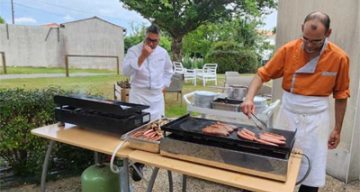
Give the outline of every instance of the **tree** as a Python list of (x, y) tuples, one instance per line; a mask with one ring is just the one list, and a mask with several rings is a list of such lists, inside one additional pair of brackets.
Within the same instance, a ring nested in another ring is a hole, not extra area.
[(6, 23), (5, 22), (5, 21), (1, 16), (0, 18), (0, 24)]
[(155, 23), (168, 32), (172, 39), (171, 49), (173, 53), (173, 60), (181, 61), (182, 55), (182, 41), (184, 36), (190, 32), (193, 31), (203, 24), (217, 22), (222, 22), (233, 17), (235, 15), (260, 15), (276, 5), (275, 0), (195, 0), (146, 0), (142, 1), (124, 0), (118, 0), (123, 2), (125, 8), (131, 9), (136, 11), (146, 18)]
[(239, 44), (240, 48), (246, 48), (244, 49), (254, 50), (258, 49), (263, 39), (259, 33), (256, 29), (261, 23), (257, 17), (252, 18), (244, 17), (237, 17), (229, 21), (225, 21), (221, 23), (211, 23), (202, 25), (195, 30), (187, 34), (184, 38), (183, 42), (184, 54), (192, 56), (194, 55), (203, 57), (207, 54), (214, 43), (221, 41), (235, 42)]

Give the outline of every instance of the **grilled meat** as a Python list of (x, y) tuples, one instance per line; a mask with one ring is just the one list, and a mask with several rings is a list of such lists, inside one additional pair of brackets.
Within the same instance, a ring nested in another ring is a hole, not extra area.
[(228, 136), (229, 134), (229, 133), (226, 128), (217, 126), (210, 126), (212, 125), (208, 126), (202, 129), (202, 132), (205, 134), (213, 135), (222, 136)]
[(255, 133), (245, 128), (243, 128), (237, 132), (237, 134), (240, 138), (251, 141), (256, 141), (256, 142), (268, 145), (277, 146), (282, 145), (286, 143), (286, 139), (284, 136), (277, 134), (268, 132), (260, 133), (259, 138), (257, 137)]
[(218, 126), (222, 126), (230, 133), (232, 133), (237, 127), (234, 125), (232, 125), (220, 122), (216, 122), (215, 125)]
[(133, 137), (145, 139), (156, 141), (160, 140), (163, 136), (163, 134), (161, 130), (161, 126), (169, 122), (166, 120), (159, 120), (151, 123), (150, 125), (143, 129), (139, 130), (132, 134)]

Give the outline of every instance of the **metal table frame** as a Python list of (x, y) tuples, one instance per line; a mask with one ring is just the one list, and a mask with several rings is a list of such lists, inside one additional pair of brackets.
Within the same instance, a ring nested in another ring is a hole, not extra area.
[[(294, 187), (301, 161), (301, 159), (298, 155), (291, 164), (291, 175), (286, 183), (281, 183), (265, 179), (233, 172), (214, 168), (207, 166), (180, 160), (164, 157), (158, 154), (132, 149), (126, 146), (118, 152), (117, 156), (123, 160), (123, 167), (119, 173), (119, 177), (121, 185), (121, 192), (130, 192), (129, 177), (129, 169), (130, 161), (138, 162), (155, 167), (152, 173), (148, 184), (147, 191), (148, 192), (152, 191), (156, 177), (160, 168), (167, 169), (169, 180), (169, 191), (172, 192), (173, 186), (171, 171), (175, 171), (183, 174), (182, 191), (186, 191), (186, 177), (190, 176), (199, 178), (214, 182), (239, 188), (245, 188), (257, 191), (268, 191), (273, 192), (288, 191)], [(32, 134), (45, 138), (50, 140), (48, 146), (43, 164), (43, 167), (41, 181), (41, 190), (42, 192), (46, 191), (46, 178), (50, 156), (55, 142), (59, 142), (106, 154), (112, 154), (112, 151), (121, 140), (116, 137), (101, 134), (76, 127), (70, 128), (68, 130), (60, 128), (55, 124), (32, 130)], [(89, 144), (84, 143), (89, 140), (90, 140)], [(78, 137), (80, 133), (82, 137)], [(96, 137), (96, 140), (91, 140)]]
[[(79, 128), (80, 127), (74, 127), (67, 129), (59, 127), (55, 124), (35, 129), (31, 131), (33, 134), (50, 140), (48, 144), (42, 168), (41, 181), (41, 187), (40, 185), (41, 192), (46, 192), (46, 181), (48, 170), (49, 161), (51, 156), (52, 149), (53, 149), (56, 142), (67, 144), (82, 148), (91, 150), (95, 152), (95, 162), (97, 162), (97, 153), (103, 153), (111, 155), (115, 145), (122, 140), (113, 137), (107, 136), (102, 134)], [(77, 141), (71, 142), (75, 139), (68, 137), (71, 135), (69, 134), (60, 137), (61, 133), (65, 133), (68, 131), (72, 131), (72, 137), (76, 137), (76, 134), (90, 134), (92, 138), (96, 137), (103, 141), (110, 140), (112, 148), (110, 145), (100, 149), (98, 145), (92, 143), (92, 142), (87, 143), (75, 142)], [(120, 157), (123, 161), (123, 166), (120, 170), (119, 174), (120, 184), (120, 192), (130, 192), (129, 177), (129, 169), (130, 163), (128, 157)], [(148, 184), (147, 192), (151, 192), (153, 188), (159, 168), (155, 167), (152, 174)], [(169, 187), (169, 191), (172, 192), (173, 190), (173, 184), (172, 175), (171, 171), (167, 171), (168, 173)], [(130, 151), (129, 154), (134, 150), (126, 148)]]

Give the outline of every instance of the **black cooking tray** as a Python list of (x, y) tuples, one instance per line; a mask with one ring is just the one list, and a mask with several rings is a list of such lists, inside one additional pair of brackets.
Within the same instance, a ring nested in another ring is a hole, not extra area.
[(127, 116), (132, 115), (136, 113), (141, 113), (142, 110), (145, 109), (149, 108), (149, 106), (137, 104), (122, 102), (111, 100), (105, 100), (87, 97), (73, 96), (65, 96), (55, 95), (54, 97), (54, 101), (57, 106), (70, 106), (76, 108), (81, 108), (84, 110), (91, 111), (95, 111), (101, 113), (106, 113), (121, 116)]
[[(185, 138), (190, 141), (198, 143), (203, 144), (222, 147), (239, 151), (249, 152), (279, 158), (287, 159), (289, 156), (293, 146), (295, 139), (295, 132), (270, 128), (268, 131), (274, 133), (283, 135), (286, 139), (286, 144), (278, 146), (272, 146), (263, 144), (253, 141), (246, 140), (241, 138), (237, 136), (237, 130), (233, 131), (229, 136), (219, 136), (209, 135), (202, 133), (202, 129), (209, 125), (210, 125), (218, 121), (212, 120), (192, 117), (188, 114), (162, 126), (161, 129), (165, 131), (170, 132), (184, 139)], [(258, 132), (259, 131), (256, 127), (247, 125), (239, 124), (233, 124), (239, 128), (244, 127), (254, 132)], [(231, 124), (231, 123), (226, 122), (227, 124)]]
[(240, 100), (238, 100), (230, 99), (226, 97), (227, 98), (218, 98), (212, 102), (220, 103), (231, 104), (240, 104), (244, 101)]
[(126, 133), (144, 124), (149, 122), (150, 118), (150, 114), (143, 112), (128, 116), (125, 118), (120, 118), (115, 115), (103, 114), (96, 112), (92, 111), (92, 112), (82, 110), (81, 108), (73, 108), (68, 106), (63, 108), (57, 107), (55, 109), (55, 119), (60, 122), (69, 123), (77, 125), (81, 127), (100, 131), (109, 132), (121, 135)]

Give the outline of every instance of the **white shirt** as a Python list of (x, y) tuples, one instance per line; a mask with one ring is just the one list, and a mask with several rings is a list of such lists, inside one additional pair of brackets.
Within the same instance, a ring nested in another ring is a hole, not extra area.
[(138, 59), (141, 53), (143, 47), (143, 43), (139, 43), (129, 49), (125, 57), (122, 69), (123, 74), (130, 77), (130, 81), (131, 87), (138, 88), (161, 89), (170, 85), (171, 78), (173, 74), (173, 69), (171, 60), (169, 55), (165, 49), (159, 46), (157, 46), (149, 56), (144, 60), (143, 64), (139, 68), (138, 63)]

